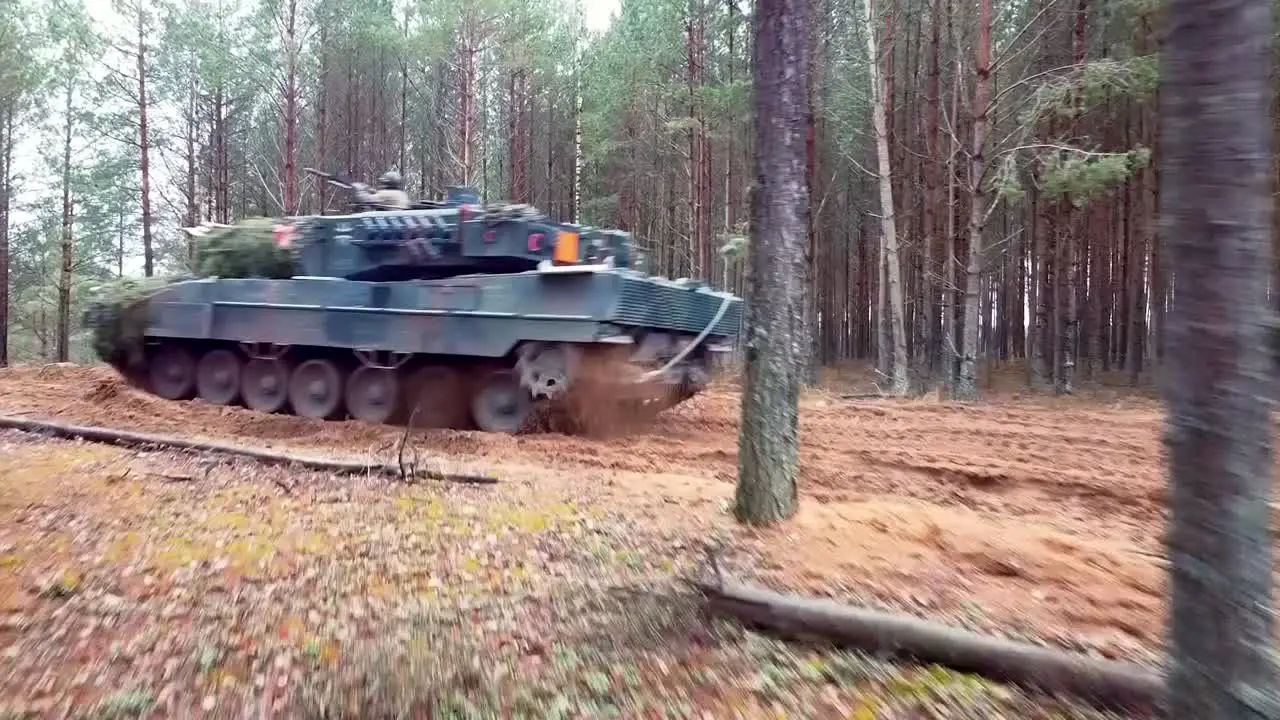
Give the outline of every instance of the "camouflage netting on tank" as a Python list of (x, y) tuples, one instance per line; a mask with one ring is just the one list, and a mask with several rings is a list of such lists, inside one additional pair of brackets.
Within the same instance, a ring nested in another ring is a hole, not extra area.
[(143, 342), (147, 319), (145, 301), (168, 285), (187, 278), (181, 277), (153, 277), (149, 278), (124, 278), (95, 288), (84, 315), (84, 326), (92, 332), (92, 347), (99, 357), (126, 375), (143, 361)]
[(251, 218), (240, 221), (233, 226), (213, 228), (209, 233), (195, 240), (196, 275), (200, 277), (267, 278), (279, 279), (291, 277), (294, 273), (296, 257), (294, 249), (278, 247), (273, 231), (280, 221), (272, 218)]
[[(171, 283), (191, 277), (125, 278), (96, 288), (84, 316), (84, 324), (92, 333), (93, 348), (98, 356), (125, 374), (140, 366), (143, 359), (143, 339), (147, 318), (145, 301)], [(195, 277), (288, 278), (294, 274), (295, 251), (277, 246), (274, 231), (278, 221), (271, 218), (250, 218), (229, 227), (214, 227), (193, 240)]]

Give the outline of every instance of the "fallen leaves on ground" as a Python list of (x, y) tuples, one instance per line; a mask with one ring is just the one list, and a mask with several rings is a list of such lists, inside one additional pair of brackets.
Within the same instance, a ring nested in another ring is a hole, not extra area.
[(700, 563), (703, 537), (653, 524), (599, 500), (605, 495), (513, 475), (494, 488), (398, 483), (372, 478), (340, 478), (194, 454), (133, 451), (78, 442), (46, 441), (12, 432), (0, 433), (0, 699), (0, 717), (254, 717), (351, 718), (416, 717), (1049, 717), (1057, 708), (1046, 700), (936, 668), (900, 668), (854, 654), (780, 643), (709, 619), (679, 578)]

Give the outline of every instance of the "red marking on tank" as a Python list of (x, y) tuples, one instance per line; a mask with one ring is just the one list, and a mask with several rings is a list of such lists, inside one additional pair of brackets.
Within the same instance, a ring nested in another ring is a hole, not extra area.
[(294, 225), (284, 224), (283, 225), (273, 225), (273, 236), (277, 246), (283, 248), (288, 247), (292, 244), (295, 233)]
[(496, 241), (497, 239), (496, 231), (490, 230), (485, 232), (483, 238), (486, 243), (491, 243)]
[(528, 250), (531, 252), (540, 252), (542, 249), (542, 242), (545, 238), (544, 233), (534, 233), (529, 235), (528, 240)]

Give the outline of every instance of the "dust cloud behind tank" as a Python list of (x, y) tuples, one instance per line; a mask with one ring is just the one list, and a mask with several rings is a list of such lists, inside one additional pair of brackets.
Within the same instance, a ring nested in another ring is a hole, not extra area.
[[(186, 228), (196, 247), (195, 277), (126, 282), (103, 289), (86, 316), (99, 356), (133, 383), (167, 400), (191, 399), (300, 416), (511, 432), (541, 429), (589, 432), (648, 418), (699, 393), (709, 381), (713, 355), (729, 350), (742, 322), (742, 300), (695, 282), (650, 276), (633, 268), (633, 246), (628, 233), (556, 223), (530, 205), (482, 205), (473, 187), (454, 186), (443, 201), (419, 201), (406, 210), (387, 210), (356, 203), (347, 214), (246, 220), (235, 225)], [(342, 188), (354, 185), (310, 170)]]

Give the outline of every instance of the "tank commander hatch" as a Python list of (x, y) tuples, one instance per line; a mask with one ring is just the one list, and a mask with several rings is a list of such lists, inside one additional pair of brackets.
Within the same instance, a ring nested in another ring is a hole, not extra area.
[(355, 201), (359, 203), (368, 204), (378, 210), (408, 210), (410, 206), (410, 200), (408, 195), (403, 189), (403, 181), (401, 175), (393, 169), (382, 174), (376, 182), (376, 190), (371, 192), (366, 186), (358, 185), (353, 187)]

